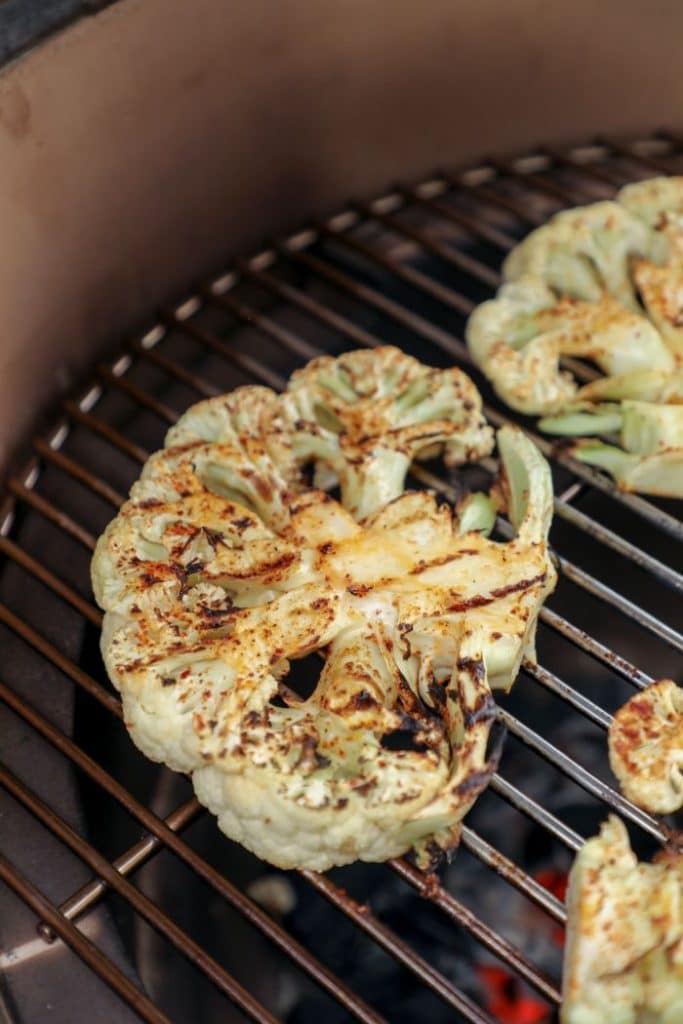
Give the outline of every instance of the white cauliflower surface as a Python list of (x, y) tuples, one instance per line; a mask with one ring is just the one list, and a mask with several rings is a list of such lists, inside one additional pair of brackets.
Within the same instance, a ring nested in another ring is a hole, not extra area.
[[(496, 750), (487, 750), (495, 711), (490, 687), (510, 688), (523, 656), (533, 656), (537, 612), (556, 579), (546, 546), (553, 505), (549, 468), (535, 446), (515, 427), (497, 433), (502, 470), (499, 490), (517, 535), (508, 543), (490, 540), (494, 504), (484, 495), (469, 496), (455, 511), (428, 493), (403, 490), (412, 459), (443, 453), (451, 466), (485, 455), (494, 445), (476, 389), (460, 370), (433, 370), (390, 347), (318, 359), (294, 375), (283, 395), (253, 386), (195, 405), (168, 434), (165, 449), (151, 456), (125, 505), (98, 542), (92, 565), (93, 592), (106, 613), (101, 644), (108, 673), (122, 695), (125, 720), (133, 740), (149, 757), (190, 774), (199, 799), (214, 813), (222, 831), (274, 865), (323, 869), (358, 859), (383, 860), (415, 847), (423, 859), (456, 845), (461, 820), (495, 769)], [(317, 651), (325, 662), (310, 697), (300, 697), (285, 684), (291, 662)], [(340, 501), (319, 489), (339, 485)]]
[[(675, 497), (683, 496), (683, 334), (683, 176), (637, 182), (622, 189), (613, 200), (559, 212), (549, 222), (532, 232), (510, 252), (503, 266), (505, 282), (496, 297), (475, 309), (467, 326), (467, 340), (471, 354), (500, 397), (513, 408), (525, 414), (544, 414), (540, 429), (565, 434), (604, 430), (604, 419), (583, 420), (583, 430), (574, 430), (577, 412), (605, 416), (599, 402), (623, 402), (624, 429), (613, 445), (594, 438), (573, 448), (574, 457), (609, 471), (622, 489)], [(604, 375), (582, 386), (560, 364), (563, 356), (590, 360)], [(639, 411), (638, 424), (647, 424), (647, 431), (630, 429), (636, 404), (650, 407)]]
[(609, 729), (609, 754), (611, 766), (625, 796), (639, 806), (654, 813), (668, 814), (683, 808), (683, 689), (670, 679), (663, 679), (653, 683), (637, 694), (618, 710)]
[(653, 864), (639, 863), (630, 846), (626, 827), (613, 815), (601, 827), (600, 835), (587, 841), (578, 854), (571, 872), (567, 897), (568, 918), (563, 980), (562, 1024), (679, 1024), (683, 1019), (683, 854), (661, 853)]

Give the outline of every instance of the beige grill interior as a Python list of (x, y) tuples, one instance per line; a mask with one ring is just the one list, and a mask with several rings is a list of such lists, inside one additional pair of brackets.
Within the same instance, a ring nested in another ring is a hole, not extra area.
[[(659, 137), (624, 145), (601, 143), (563, 152), (538, 152), (507, 164), (494, 161), (390, 192), (371, 202), (358, 202), (197, 286), (179, 306), (164, 311), (143, 336), (129, 341), (80, 394), (64, 403), (62, 418), (47, 435), (36, 439), (31, 462), (10, 480), (3, 510), (0, 549), (4, 555), (0, 623), (13, 652), (0, 681), (4, 736), (11, 726), (47, 752), (40, 771), (27, 768), (14, 744), (7, 741), (0, 768), (10, 824), (18, 814), (36, 843), (43, 834), (84, 864), (86, 881), (72, 890), (0, 839), (0, 875), (18, 915), (15, 939), (0, 932), (9, 983), (22, 958), (44, 964), (62, 942), (144, 1021), (186, 1020), (158, 1006), (129, 967), (89, 923), (112, 891), (196, 967), (245, 1018), (266, 1022), (279, 1019), (238, 972), (232, 972), (136, 883), (136, 870), (167, 851), (204, 880), (212, 898), (228, 903), (331, 999), (342, 1005), (351, 1020), (384, 1021), (383, 1008), (370, 1002), (247, 894), (245, 886), (198, 853), (184, 834), (204, 813), (191, 797), (159, 817), (132, 778), (112, 774), (106, 761), (81, 742), (72, 716), (59, 711), (63, 696), (82, 690), (110, 731), (123, 731), (119, 702), (100, 667), (85, 666), (77, 644), (63, 644), (62, 622), (79, 636), (98, 629), (101, 619), (89, 593), (88, 564), (96, 536), (114, 513), (150, 451), (161, 445), (165, 431), (190, 403), (246, 382), (281, 388), (292, 369), (317, 354), (385, 343), (398, 344), (432, 365), (461, 364), (481, 386), (491, 423), (498, 425), (511, 418), (471, 367), (461, 338), (467, 313), (497, 287), (502, 257), (526, 232), (561, 207), (610, 196), (623, 182), (683, 169), (679, 140)], [(558, 590), (541, 614), (538, 665), (526, 664), (510, 700), (502, 699), (498, 717), (509, 732), (502, 764), (480, 804), (503, 807), (544, 834), (563, 865), (610, 808), (622, 816), (643, 848), (677, 839), (673, 826), (634, 807), (617, 792), (607, 766), (605, 734), (613, 708), (653, 678), (680, 671), (681, 539), (680, 505), (619, 493), (606, 476), (574, 461), (534, 435), (552, 461), (556, 487), (553, 543), (560, 575)], [(549, 976), (482, 904), (479, 893), (448, 888), (401, 859), (382, 866), (432, 902), (456, 932), (465, 931), (553, 1012), (560, 999), (558, 976)], [(345, 891), (343, 871), (330, 878), (303, 871), (300, 878), (341, 914), (453, 1010), (453, 1019), (490, 1024), (499, 1018), (413, 948), (368, 904), (360, 904)], [(497, 848), (502, 838), (476, 811), (471, 817), (448, 878), (456, 878), (460, 858), (472, 857), (528, 904), (530, 932), (538, 914), (562, 927), (565, 907), (525, 865)], [(97, 849), (82, 818), (62, 811), (44, 779), (68, 762), (91, 789), (122, 805), (141, 837), (114, 852)], [(562, 814), (564, 805), (539, 796), (534, 774), (577, 792), (588, 808), (585, 830)], [(413, 480), (453, 501), (458, 496), (459, 478), (416, 467)], [(34, 682), (55, 671), (60, 678), (51, 699), (35, 699)], [(565, 726), (561, 748), (551, 741), (553, 718)], [(586, 729), (600, 757), (584, 758)], [(590, 366), (570, 363), (579, 378), (591, 379)], [(526, 776), (515, 767), (520, 760), (535, 767)], [(481, 469), (488, 479), (496, 466), (491, 459)]]

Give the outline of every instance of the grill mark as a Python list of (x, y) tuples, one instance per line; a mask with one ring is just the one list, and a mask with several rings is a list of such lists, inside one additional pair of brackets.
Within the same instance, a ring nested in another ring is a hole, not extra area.
[(544, 572), (535, 576), (491, 591), (489, 595), (475, 595), (474, 597), (457, 601), (447, 606), (446, 611), (465, 611), (472, 608), (481, 607), (492, 603), (496, 600), (511, 594), (527, 590), (535, 585), (543, 582), (548, 575)]
[(435, 568), (458, 560), (463, 557), (480, 554), (478, 549), (463, 549), (453, 554), (446, 555), (428, 562), (421, 562), (409, 571), (409, 575), (418, 575), (431, 568)]

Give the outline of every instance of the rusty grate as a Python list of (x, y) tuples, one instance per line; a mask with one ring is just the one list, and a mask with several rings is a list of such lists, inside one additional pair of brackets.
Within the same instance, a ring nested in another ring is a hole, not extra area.
[[(134, 1011), (132, 1018), (110, 1008), (92, 1020), (188, 1020), (155, 1002), (118, 947), (91, 925), (104, 898), (115, 894), (132, 916), (148, 923), (248, 1019), (271, 1023), (279, 1018), (244, 981), (136, 882), (138, 869), (169, 852), (204, 883), (210, 898), (230, 907), (352, 1019), (375, 1023), (386, 1019), (382, 1003), (357, 990), (283, 920), (254, 901), (246, 887), (197, 849), (189, 835), (204, 812), (188, 795), (160, 816), (130, 775), (113, 772), (96, 744), (82, 742), (74, 715), (59, 712), (64, 693), (100, 710), (101, 737), (124, 731), (119, 703), (98, 664), (81, 656), (82, 636), (95, 633), (102, 621), (90, 595), (87, 567), (96, 536), (115, 511), (146, 458), (187, 405), (240, 384), (257, 382), (279, 389), (292, 369), (319, 353), (392, 342), (436, 365), (454, 362), (473, 372), (461, 337), (471, 307), (497, 287), (502, 257), (527, 231), (560, 207), (607, 197), (628, 180), (679, 171), (683, 164), (679, 140), (663, 136), (626, 145), (602, 142), (565, 152), (542, 151), (508, 163), (491, 160), (459, 174), (440, 173), (414, 187), (399, 187), (369, 203), (356, 203), (199, 285), (181, 305), (165, 311), (145, 336), (132, 340), (78, 397), (64, 403), (63, 417), (46, 437), (36, 439), (31, 463), (10, 480), (2, 515), (0, 628), (10, 654), (0, 679), (3, 814), (11, 828), (0, 831), (0, 875), (17, 924), (14, 936), (0, 930), (0, 957), (11, 1002), (13, 973), (68, 947)], [(423, 896), (457, 933), (464, 933), (531, 992), (552, 1021), (559, 999), (559, 981), (482, 904), (479, 892), (453, 887), (461, 857), (477, 861), (485, 876), (522, 900), (531, 933), (540, 915), (558, 928), (565, 920), (563, 904), (530, 869), (528, 858), (505, 853), (506, 837), (496, 827), (496, 807), (505, 808), (505, 832), (532, 827), (565, 864), (609, 808), (623, 816), (640, 845), (670, 839), (671, 825), (636, 808), (616, 792), (607, 769), (604, 733), (611, 720), (609, 710), (658, 675), (674, 674), (683, 646), (680, 618), (682, 524), (675, 503), (622, 494), (599, 472), (554, 452), (549, 442), (533, 435), (552, 462), (557, 494), (552, 539), (560, 573), (558, 590), (541, 614), (538, 665), (525, 664), (511, 699), (502, 700), (499, 714), (510, 735), (500, 771), (470, 818), (448, 882), (423, 875), (403, 858), (380, 867)], [(400, 965), (401, 975), (431, 991), (458, 1019), (488, 1024), (501, 1018), (385, 921), (382, 913), (346, 892), (343, 871), (329, 877), (301, 871), (298, 879), (354, 927)], [(84, 787), (124, 809), (138, 837), (114, 852), (98, 848), (80, 814), (62, 810), (46, 782), (68, 763)], [(69, 886), (70, 872), (46, 876), (45, 860), (57, 847), (80, 861), (82, 883)], [(458, 480), (416, 467), (414, 479), (452, 500), (457, 496)], [(498, 425), (510, 417), (476, 373), (491, 422)], [(18, 851), (9, 839), (16, 814), (30, 837)], [(574, 361), (571, 369), (584, 381), (594, 371)], [(50, 756), (21, 757), (23, 743)], [(584, 819), (562, 813), (576, 802)], [(490, 475), (496, 465), (488, 459), (479, 472)]]

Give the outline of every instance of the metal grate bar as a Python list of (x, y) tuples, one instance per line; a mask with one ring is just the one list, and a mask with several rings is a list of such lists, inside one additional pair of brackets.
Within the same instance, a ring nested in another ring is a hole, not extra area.
[(489, 786), (509, 803), (562, 842), (566, 847), (574, 852), (578, 851), (584, 843), (585, 839), (559, 819), (539, 803), (497, 773), (492, 776)]
[(344, 245), (392, 272), (399, 278), (450, 308), (465, 316), (469, 315), (475, 305), (473, 301), (462, 296), (449, 287), (444, 285), (411, 266), (399, 262), (375, 250), (368, 244), (359, 239), (336, 230), (320, 222), (317, 227), (321, 236), (337, 242), (342, 239)]
[(104, 481), (90, 473), (79, 463), (64, 454), (41, 438), (36, 438), (33, 443), (34, 449), (43, 460), (69, 473), (74, 479), (83, 484), (99, 497), (115, 507), (121, 503), (122, 497), (118, 492)]
[(11, 478), (8, 482), (8, 490), (22, 501), (32, 507), (47, 519), (87, 548), (94, 551), (95, 543), (95, 538), (66, 514), (56, 509), (45, 499), (32, 489), (25, 486), (21, 481)]
[(164, 356), (155, 349), (145, 345), (139, 341), (130, 341), (127, 346), (131, 353), (144, 360), (149, 362), (169, 375), (194, 390), (204, 398), (215, 397), (221, 393), (221, 389), (215, 385)]
[(51, 902), (12, 864), (0, 853), (0, 878), (38, 917), (47, 922), (67, 945), (148, 1024), (171, 1024), (169, 1018), (114, 965), (97, 946), (61, 915)]
[[(97, 367), (97, 375), (109, 385), (125, 394), (142, 407), (146, 408), (163, 420), (169, 423), (174, 423), (179, 415), (165, 403), (160, 401), (125, 378), (123, 374), (128, 366), (122, 367), (120, 372), (113, 371), (106, 366), (101, 365)], [(126, 364), (130, 361), (126, 356)]]
[(623, 657), (617, 654), (581, 629), (565, 620), (550, 608), (544, 605), (540, 615), (541, 621), (557, 631), (598, 661), (612, 669), (616, 673), (633, 685), (639, 688), (645, 687), (653, 681), (653, 677), (643, 671)]
[[(265, 270), (253, 268), (249, 262), (244, 262), (239, 265), (241, 274), (259, 284), (297, 308), (302, 310), (332, 329), (352, 339), (354, 343), (364, 347), (372, 348), (382, 344), (381, 340), (372, 334), (293, 286), (282, 281)], [(210, 288), (207, 292), (207, 297), (213, 298), (213, 293)], [(314, 348), (316, 355), (321, 354), (322, 350)]]
[(572, 151), (566, 152), (553, 147), (545, 146), (543, 151), (553, 163), (559, 166), (568, 168), (614, 190), (618, 188), (621, 180), (618, 173), (604, 166), (582, 161)]
[(566, 912), (562, 903), (548, 890), (506, 857), (470, 828), (463, 824), (461, 835), (461, 844), (486, 865), (490, 867), (562, 925), (566, 922)]
[(539, 173), (519, 169), (516, 161), (508, 162), (496, 159), (491, 161), (491, 165), (497, 170), (499, 174), (517, 181), (524, 185), (531, 186), (536, 190), (558, 201), (564, 206), (573, 206), (580, 202), (575, 190), (556, 181), (542, 177)]
[(530, 966), (528, 962), (512, 945), (477, 918), (468, 908), (439, 885), (433, 876), (425, 875), (402, 858), (389, 861), (390, 866), (395, 873), (423, 896), (429, 899), (449, 918), (467, 929), (483, 945), (512, 968), (550, 1002), (560, 1003), (560, 993), (552, 981)]
[[(511, 249), (516, 243), (515, 239), (510, 235), (488, 224), (479, 222), (475, 218), (456, 207), (433, 196), (428, 196), (418, 187), (412, 190), (400, 189), (405, 198), (435, 213), (441, 218), (451, 222), (464, 229), (469, 233), (475, 233), (495, 247), (504, 251)], [(480, 264), (487, 272), (490, 278), (494, 273), (490, 268)], [(491, 284), (495, 285), (499, 279), (499, 275), (495, 273), (495, 280), (488, 280)], [(373, 206), (372, 216), (377, 215)]]
[(668, 175), (673, 173), (670, 165), (666, 160), (636, 152), (631, 146), (612, 139), (606, 139), (605, 144), (612, 152), (618, 155), (640, 164), (649, 171), (654, 171), (660, 174)]
[[(489, 206), (497, 207), (513, 215), (523, 223), (528, 223), (533, 227), (540, 226), (547, 220), (546, 216), (535, 213), (533, 209), (509, 195), (497, 192), (485, 185), (469, 185), (463, 181), (458, 182), (451, 176), (446, 179), (452, 187), (461, 188), (466, 186), (475, 198)], [(417, 191), (419, 195), (419, 186)]]
[[(261, 330), (274, 340), (304, 360), (308, 360), (318, 354), (318, 350), (303, 339), (265, 316), (259, 315)], [(247, 323), (252, 323), (252, 312), (249, 307), (239, 302), (227, 292), (214, 292), (208, 292), (212, 300), (218, 305), (227, 310), (237, 318)]]
[[(78, 890), (59, 906), (59, 911), (69, 920), (73, 920), (81, 916), (97, 904), (110, 888), (107, 882), (99, 878), (95, 878)], [(148, 861), (157, 852), (164, 848), (157, 837), (147, 834), (112, 862), (113, 866), (122, 876), (126, 876)], [(203, 810), (197, 799), (193, 798), (184, 803), (164, 819), (165, 824), (174, 831), (180, 831), (194, 821)], [(47, 926), (39, 926), (39, 932), (46, 942), (54, 941), (54, 935)]]
[(361, 905), (350, 899), (345, 892), (327, 877), (307, 870), (303, 870), (299, 873), (322, 895), (334, 906), (345, 913), (356, 925), (387, 952), (424, 983), (447, 1004), (466, 1015), (467, 1020), (480, 1024), (498, 1024), (495, 1020), (472, 1001), (454, 985), (377, 919), (367, 905)]
[(0, 551), (51, 589), (55, 594), (68, 603), (86, 619), (98, 628), (101, 624), (102, 618), (101, 613), (71, 587), (52, 573), (49, 569), (8, 538), (0, 536)]
[[(484, 281), (494, 288), (500, 283), (500, 274), (482, 262), (444, 243), (418, 229), (409, 226), (390, 214), (382, 211), (383, 201), (371, 203), (354, 203), (354, 209), (363, 217), (380, 222), (392, 232), (412, 240), (426, 250), (435, 254), (443, 261), (467, 273), (475, 279)], [(462, 296), (463, 309), (469, 312), (476, 304)], [(426, 204), (431, 201), (421, 199), (417, 194), (413, 202), (420, 204)], [(407, 209), (405, 199), (402, 192), (401, 209)]]
[(547, 669), (538, 664), (526, 660), (522, 663), (524, 672), (566, 702), (577, 709), (586, 717), (604, 729), (608, 729), (613, 720), (613, 716), (574, 689), (568, 684)]
[(593, 795), (597, 797), (641, 827), (645, 831), (664, 844), (672, 839), (670, 830), (664, 827), (654, 818), (627, 800), (576, 762), (523, 723), (508, 711), (499, 707), (497, 713), (499, 718), (513, 734), (538, 753), (546, 760)]
[(34, 708), (14, 694), (4, 683), (0, 682), (0, 699), (58, 750), (115, 799), (149, 831), (255, 926), (295, 963), (304, 970), (324, 989), (359, 1019), (372, 1024), (379, 1024), (383, 1020), (306, 949), (221, 874), (213, 868), (159, 818), (133, 797), (131, 793)]
[(116, 870), (114, 866), (52, 810), (34, 793), (6, 768), (0, 765), (0, 784), (116, 892), (126, 900), (136, 912), (169, 941), (184, 956), (210, 979), (216, 987), (253, 1020), (267, 1024), (278, 1024), (278, 1020), (197, 943), (161, 910), (157, 905)]
[(53, 664), (92, 697), (118, 718), (122, 719), (122, 709), (118, 700), (87, 673), (72, 661), (48, 640), (22, 619), (17, 616), (5, 605), (0, 602), (0, 622), (9, 627), (11, 630)]
[(140, 446), (130, 441), (107, 424), (83, 409), (76, 402), (68, 401), (64, 403), (65, 411), (71, 419), (86, 426), (94, 432), (117, 447), (133, 461), (144, 462), (149, 454)]

